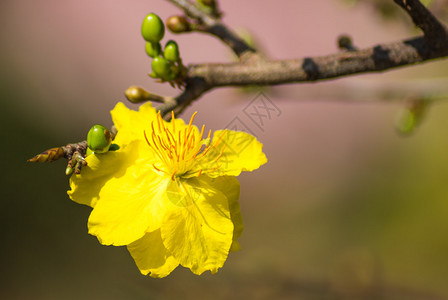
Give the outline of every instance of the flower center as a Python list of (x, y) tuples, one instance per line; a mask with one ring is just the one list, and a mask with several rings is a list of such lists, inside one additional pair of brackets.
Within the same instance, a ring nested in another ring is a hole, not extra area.
[[(221, 141), (222, 137), (218, 138), (214, 143), (210, 143), (211, 129), (206, 139), (202, 141), (205, 125), (203, 125), (199, 136), (192, 125), (195, 116), (197, 112), (193, 114), (188, 125), (182, 129), (176, 128), (174, 113), (172, 112), (171, 126), (166, 126), (159, 111), (157, 115), (157, 120), (151, 122), (151, 127), (152, 131), (150, 137), (147, 136), (146, 131), (143, 132), (147, 143), (151, 148), (159, 159), (160, 163), (153, 164), (154, 169), (160, 172), (167, 174), (174, 181), (176, 177), (187, 177), (200, 176), (204, 169), (198, 162), (207, 155), (214, 152), (213, 162), (216, 163), (224, 151), (224, 146), (218, 154), (215, 150)], [(214, 170), (221, 166), (215, 165)]]

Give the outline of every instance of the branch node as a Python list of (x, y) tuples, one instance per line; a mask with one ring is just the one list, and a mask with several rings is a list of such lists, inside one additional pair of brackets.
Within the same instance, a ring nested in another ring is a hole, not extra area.
[(309, 80), (312, 81), (317, 80), (319, 76), (319, 67), (316, 63), (312, 58), (304, 58), (302, 66), (303, 71), (305, 72)]
[(448, 43), (448, 31), (446, 27), (418, 0), (394, 0), (394, 2), (404, 9), (411, 18), (414, 24), (421, 29), (424, 33), (425, 40), (431, 48), (436, 50), (446, 48)]

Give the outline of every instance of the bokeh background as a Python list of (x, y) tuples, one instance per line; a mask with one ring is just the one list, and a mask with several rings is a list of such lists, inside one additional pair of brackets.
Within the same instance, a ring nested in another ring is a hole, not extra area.
[[(218, 274), (197, 276), (180, 267), (164, 280), (141, 276), (125, 247), (105, 247), (87, 233), (87, 219), (91, 209), (72, 202), (65, 193), (68, 187), (64, 160), (48, 164), (28, 164), (27, 159), (48, 148), (82, 140), (93, 123), (112, 125), (109, 112), (118, 101), (125, 101), (123, 92), (129, 85), (140, 85), (152, 92), (164, 95), (176, 95), (177, 91), (166, 85), (156, 83), (147, 76), (150, 65), (140, 33), (140, 23), (147, 13), (156, 11), (164, 20), (180, 10), (163, 0), (95, 0), (2, 0), (0, 4), (0, 95), (1, 177), (0, 224), (0, 299), (208, 299), (446, 299), (448, 292), (448, 107), (444, 101), (448, 84), (448, 61), (436, 61), (423, 65), (378, 74), (358, 76), (320, 83), (283, 86), (263, 90), (279, 110), (259, 129), (243, 112), (260, 90), (243, 91), (229, 87), (212, 91), (196, 102), (184, 113), (185, 119), (198, 110), (196, 122), (214, 130), (225, 127), (237, 117), (263, 142), (269, 162), (257, 171), (241, 176), (241, 207), (246, 227), (240, 242), (243, 250), (231, 254)], [(336, 37), (342, 33), (350, 34), (359, 48), (419, 35), (400, 10), (385, 19), (370, 1), (321, 0), (317, 1), (248, 1), (226, 0), (221, 2), (225, 22), (234, 28), (242, 28), (251, 31), (266, 54), (275, 59), (323, 55), (337, 52)], [(227, 62), (234, 60), (230, 51), (214, 38), (196, 33), (178, 36), (167, 33), (165, 40), (176, 38), (184, 63)], [(394, 121), (405, 100), (418, 97), (422, 94), (440, 99), (430, 107), (423, 122), (413, 135), (404, 137), (395, 130)]]

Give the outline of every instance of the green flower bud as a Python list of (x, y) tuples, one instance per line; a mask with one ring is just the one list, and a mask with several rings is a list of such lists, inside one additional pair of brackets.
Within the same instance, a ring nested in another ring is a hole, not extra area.
[(188, 32), (192, 30), (192, 27), (189, 21), (183, 16), (173, 16), (169, 18), (168, 18), (166, 22), (166, 25), (169, 30), (174, 33), (179, 33)]
[(407, 102), (405, 107), (401, 108), (397, 115), (396, 122), (395, 124), (398, 132), (404, 135), (409, 135), (414, 132), (417, 127), (421, 124), (426, 112), (428, 108), (428, 101), (423, 99), (414, 99), (416, 100), (411, 100)]
[(164, 58), (159, 56), (160, 57), (155, 57), (152, 62), (152, 69), (155, 74), (160, 78), (164, 79), (170, 76), (171, 70), (169, 62)]
[(160, 55), (161, 53), (161, 48), (160, 43), (158, 43), (146, 42), (145, 49), (146, 52), (148, 56), (153, 58)]
[(406, 108), (401, 110), (397, 116), (396, 123), (396, 127), (399, 132), (406, 135), (412, 133), (414, 130), (416, 126), (416, 118), (415, 114), (411, 111)]
[(178, 46), (176, 42), (172, 40), (169, 40), (166, 44), (164, 50), (164, 58), (169, 61), (174, 62), (178, 61), (180, 56)]
[(158, 43), (164, 36), (165, 30), (164, 25), (161, 19), (155, 14), (151, 13), (146, 16), (143, 21), (141, 31), (143, 37), (146, 41), (154, 43)]
[(89, 131), (87, 137), (87, 142), (88, 148), (93, 151), (91, 152), (98, 153), (104, 153), (108, 151), (110, 146), (112, 142), (112, 136), (109, 130), (104, 127), (105, 126), (99, 125), (94, 125)]

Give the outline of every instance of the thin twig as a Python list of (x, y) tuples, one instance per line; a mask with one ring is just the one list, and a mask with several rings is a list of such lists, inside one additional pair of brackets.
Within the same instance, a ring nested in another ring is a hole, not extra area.
[(225, 44), (230, 47), (233, 51), (240, 59), (245, 60), (247, 56), (256, 52), (252, 47), (251, 47), (242, 39), (226, 26), (216, 18), (212, 16), (207, 14), (200, 9), (194, 4), (186, 0), (167, 0), (174, 4), (183, 10), (187, 16), (198, 21), (200, 25), (196, 30), (203, 32), (213, 35), (217, 37)]
[(216, 20), (215, 18), (203, 12), (199, 7), (187, 0), (167, 0), (177, 6), (184, 11), (186, 15), (193, 19), (197, 20), (202, 24), (209, 26), (213, 26), (215, 24)]

